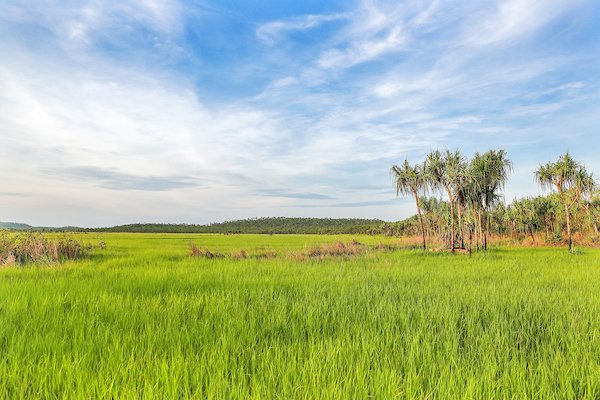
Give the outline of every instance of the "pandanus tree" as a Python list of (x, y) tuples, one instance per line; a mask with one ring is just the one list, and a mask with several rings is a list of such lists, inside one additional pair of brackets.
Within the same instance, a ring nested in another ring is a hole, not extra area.
[(426, 252), (426, 244), (425, 233), (420, 204), (420, 195), (424, 195), (427, 187), (427, 180), (423, 170), (422, 166), (418, 165), (411, 166), (406, 159), (401, 166), (393, 165), (390, 171), (394, 180), (397, 195), (413, 195), (416, 204), (422, 240), (423, 251)]
[(480, 171), (481, 160), (482, 156), (478, 153), (476, 153), (468, 165), (466, 175), (466, 183), (461, 193), (461, 197), (464, 197), (464, 201), (471, 212), (471, 216), (469, 219), (468, 234), (469, 232), (469, 249), (472, 250), (473, 246), (473, 236), (475, 236), (477, 249), (479, 249), (480, 240), (483, 244), (483, 232), (481, 228), (481, 224), (482, 220), (481, 216), (483, 208), (483, 185), (481, 184)]
[(566, 222), (569, 252), (573, 252), (573, 244), (571, 226), (571, 209), (581, 196), (593, 188), (595, 184), (592, 175), (588, 174), (584, 166), (572, 158), (570, 154), (567, 152), (555, 162), (549, 162), (544, 165), (540, 165), (535, 174), (536, 179), (543, 189), (549, 189), (556, 188), (559, 196), (563, 204)]
[(458, 150), (453, 152), (447, 150), (443, 153), (437, 150), (430, 153), (427, 157), (424, 165), (428, 180), (431, 187), (440, 191), (445, 191), (449, 198), (450, 210), (450, 223), (451, 227), (450, 242), (450, 246), (453, 253), (455, 249), (455, 225), (454, 212), (456, 200), (462, 188), (465, 184), (465, 173), (466, 165), (463, 157)]
[(488, 225), (487, 218), (487, 214), (491, 208), (502, 198), (500, 191), (504, 188), (509, 174), (512, 169), (512, 162), (508, 159), (506, 151), (502, 150), (490, 150), (482, 155), (476, 153), (469, 166), (469, 175), (473, 193), (474, 206), (480, 210), (474, 211), (478, 213), (479, 230), (480, 236), (482, 240), (483, 248), (487, 248)]

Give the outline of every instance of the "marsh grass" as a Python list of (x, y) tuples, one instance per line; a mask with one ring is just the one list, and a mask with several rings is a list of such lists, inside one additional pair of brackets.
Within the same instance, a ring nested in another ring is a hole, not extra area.
[[(348, 244), (353, 237), (305, 236), (131, 235), (86, 235), (85, 241), (108, 243), (101, 257), (67, 262), (56, 268), (16, 268), (0, 270), (0, 398), (332, 398), (527, 399), (599, 399), (600, 391), (600, 250), (583, 249), (576, 255), (549, 248), (498, 248), (468, 257), (440, 253), (423, 255), (419, 250), (370, 251), (350, 257), (307, 258), (299, 261), (280, 255), (341, 241)], [(247, 258), (218, 258), (190, 257), (187, 253), (190, 241), (230, 254), (246, 249)], [(356, 237), (359, 242), (371, 246), (395, 241), (386, 238)], [(279, 255), (273, 258), (249, 257), (271, 249)]]

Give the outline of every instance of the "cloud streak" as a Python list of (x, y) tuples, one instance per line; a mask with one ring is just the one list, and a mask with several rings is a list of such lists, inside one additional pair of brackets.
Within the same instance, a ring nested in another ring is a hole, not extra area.
[(318, 200), (327, 199), (333, 199), (333, 197), (321, 194), (308, 192), (297, 192), (285, 190), (275, 189), (261, 189), (257, 191), (261, 196), (272, 197), (276, 197), (296, 199)]
[(389, 200), (361, 201), (359, 202), (347, 202), (327, 204), (320, 204), (316, 205), (306, 204), (302, 204), (296, 205), (296, 207), (309, 208), (352, 208), (371, 207), (388, 206), (396, 203), (396, 199), (391, 199)]
[(72, 180), (78, 182), (91, 182), (99, 187), (116, 190), (166, 191), (177, 189), (201, 186), (197, 178), (189, 176), (140, 176), (126, 173), (116, 170), (85, 166), (60, 169), (50, 169), (44, 172), (62, 179)]
[(335, 13), (337, 14), (317, 15), (307, 15), (269, 22), (262, 25), (256, 30), (256, 35), (261, 42), (268, 45), (273, 45), (280, 41), (285, 34), (294, 31), (304, 31), (315, 28), (325, 23), (348, 19), (349, 15), (344, 13)]

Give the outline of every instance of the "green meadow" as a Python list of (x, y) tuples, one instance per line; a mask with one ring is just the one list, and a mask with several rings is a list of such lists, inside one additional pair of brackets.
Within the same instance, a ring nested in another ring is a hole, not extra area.
[[(473, 255), (429, 253), (407, 248), (372, 250), (356, 255), (301, 259), (288, 256), (320, 243), (356, 240), (364, 244), (393, 243), (394, 239), (373, 236), (121, 234), (81, 234), (76, 237), (91, 243), (106, 242), (105, 250), (96, 250), (88, 258), (55, 266), (0, 267), (0, 398), (233, 398), (292, 399), (296, 398), (561, 399), (600, 399), (600, 249), (579, 248), (574, 255), (561, 248), (495, 248)], [(190, 242), (228, 255), (244, 249), (248, 257), (189, 257)]]

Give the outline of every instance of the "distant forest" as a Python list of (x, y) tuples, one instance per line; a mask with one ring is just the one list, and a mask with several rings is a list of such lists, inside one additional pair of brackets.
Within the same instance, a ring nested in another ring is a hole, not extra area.
[(81, 231), (94, 232), (125, 232), (148, 233), (209, 233), (232, 234), (337, 234), (349, 233), (353, 234), (368, 233), (384, 225), (384, 221), (375, 219), (329, 218), (299, 218), (277, 217), (265, 217), (202, 225), (180, 224), (132, 224), (105, 228), (81, 229)]
[(247, 233), (270, 234), (304, 234), (308, 233), (325, 234), (348, 233), (366, 233), (384, 224), (383, 220), (373, 219), (338, 218), (303, 218), (265, 217), (223, 222), (204, 225), (174, 224), (133, 224), (117, 226), (106, 228), (84, 229), (82, 231), (93, 232), (127, 232), (150, 233), (219, 233), (226, 234)]
[(418, 216), (414, 216), (398, 222), (388, 222), (378, 219), (334, 218), (266, 217), (229, 221), (204, 225), (182, 224), (139, 223), (99, 228), (61, 227), (36, 227), (25, 224), (0, 222), (0, 229), (6, 229), (48, 232), (110, 232), (133, 233), (207, 233), (230, 234), (380, 234), (394, 236), (411, 235), (415, 234), (415, 225)]

